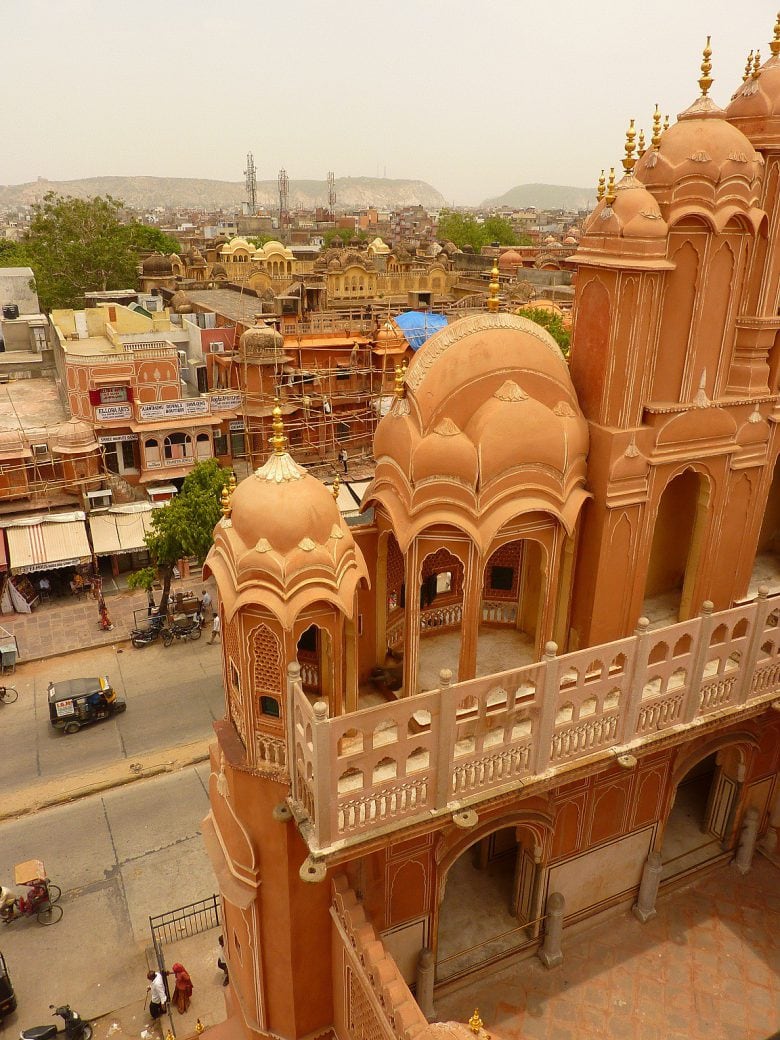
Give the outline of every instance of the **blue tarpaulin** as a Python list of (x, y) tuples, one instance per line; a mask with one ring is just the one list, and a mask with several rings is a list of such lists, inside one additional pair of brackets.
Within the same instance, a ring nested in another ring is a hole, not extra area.
[(416, 351), (429, 338), (435, 333), (448, 324), (447, 318), (442, 314), (418, 311), (409, 311), (398, 315), (393, 319), (395, 323), (401, 330), (412, 349)]

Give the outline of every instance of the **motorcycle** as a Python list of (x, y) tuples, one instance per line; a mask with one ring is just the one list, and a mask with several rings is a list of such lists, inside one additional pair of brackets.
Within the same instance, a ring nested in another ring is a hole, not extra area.
[(164, 646), (168, 647), (175, 639), (185, 641), (190, 640), (196, 640), (200, 638), (202, 630), (199, 617), (195, 617), (180, 621), (174, 621), (170, 627), (163, 630), (162, 635)]
[(91, 1040), (93, 1033), (92, 1026), (81, 1018), (79, 1014), (67, 1004), (59, 1007), (50, 1004), (51, 1013), (62, 1018), (64, 1023), (64, 1030), (58, 1029), (56, 1024), (36, 1026), (24, 1029), (20, 1033), (20, 1040), (54, 1040), (55, 1037), (64, 1035), (65, 1040)]
[(150, 644), (158, 639), (160, 635), (165, 633), (165, 619), (164, 615), (152, 615), (149, 626), (145, 628), (135, 628), (131, 633), (131, 641), (133, 646), (137, 648), (141, 648)]

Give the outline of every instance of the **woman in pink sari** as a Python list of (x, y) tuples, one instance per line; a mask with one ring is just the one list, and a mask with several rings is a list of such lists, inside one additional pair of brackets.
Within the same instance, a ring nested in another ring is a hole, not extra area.
[(171, 967), (175, 977), (175, 987), (173, 997), (173, 1002), (181, 1014), (185, 1013), (189, 1005), (193, 990), (193, 985), (190, 976), (181, 963), (176, 963)]

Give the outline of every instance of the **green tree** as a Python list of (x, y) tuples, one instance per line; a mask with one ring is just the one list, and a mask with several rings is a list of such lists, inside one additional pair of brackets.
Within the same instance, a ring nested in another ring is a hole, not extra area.
[(333, 243), (334, 239), (340, 238), (345, 247), (353, 238), (357, 238), (364, 242), (369, 237), (365, 231), (358, 231), (348, 228), (329, 229), (323, 236), (324, 247), (329, 248)]
[(471, 245), (477, 254), (485, 246), (495, 243), (504, 246), (530, 245), (532, 240), (527, 236), (516, 234), (509, 219), (494, 216), (490, 217), (480, 224), (473, 215), (453, 211), (443, 210), (438, 219), (437, 236), (439, 241), (451, 241), (461, 249), (466, 245)]
[(151, 522), (153, 530), (147, 534), (145, 540), (162, 584), (162, 594), (159, 606), (160, 612), (166, 612), (174, 567), (179, 559), (194, 557), (202, 564), (213, 542), (213, 530), (221, 514), (221, 490), (229, 481), (231, 472), (212, 459), (198, 464), (185, 479), (180, 493), (168, 503), (152, 513)]
[(162, 247), (164, 252), (179, 251), (178, 242), (154, 228), (136, 222), (124, 223), (121, 218), (124, 204), (108, 195), (84, 199), (65, 197), (50, 191), (34, 206), (30, 225), (17, 249), (6, 255), (0, 254), (0, 266), (28, 266), (32, 268), (41, 305), (45, 310), (83, 306), (85, 291), (121, 289), (135, 285), (139, 253)]
[(568, 357), (569, 353), (571, 334), (564, 326), (561, 315), (554, 311), (529, 305), (518, 310), (517, 314), (527, 318), (546, 329), (559, 345), (564, 356)]

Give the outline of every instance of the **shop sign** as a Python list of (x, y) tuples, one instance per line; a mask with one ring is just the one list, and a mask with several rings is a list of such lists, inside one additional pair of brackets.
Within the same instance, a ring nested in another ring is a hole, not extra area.
[(235, 420), (229, 422), (229, 430), (232, 432), (244, 432), (245, 428), (245, 423), (241, 420)]
[(233, 394), (225, 394), (217, 396), (213, 395), (210, 397), (212, 411), (232, 410), (241, 407), (241, 393), (235, 393)]
[(103, 422), (132, 419), (132, 407), (128, 404), (118, 404), (114, 405), (99, 406), (95, 408), (95, 415), (97, 420)]
[(138, 440), (138, 434), (117, 434), (113, 435), (100, 436), (97, 438), (99, 443), (104, 444), (127, 442), (133, 442)]
[(97, 388), (89, 391), (90, 402), (94, 405), (108, 405), (129, 402), (133, 400), (132, 388), (124, 385), (112, 385)]
[(60, 701), (56, 702), (55, 707), (57, 717), (65, 717), (75, 715), (75, 710), (73, 698)]
[(192, 399), (144, 404), (139, 404), (138, 409), (138, 417), (143, 420), (159, 420), (173, 418), (182, 418), (205, 415), (209, 415), (209, 402), (204, 399)]

